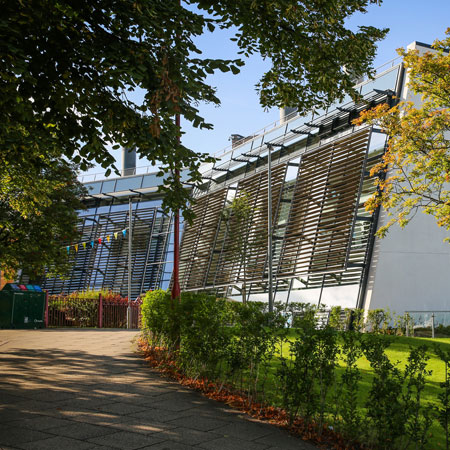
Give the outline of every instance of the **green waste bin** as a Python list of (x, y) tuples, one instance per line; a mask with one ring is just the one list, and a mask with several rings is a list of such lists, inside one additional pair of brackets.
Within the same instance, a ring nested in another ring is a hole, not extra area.
[(7, 283), (0, 293), (0, 328), (4, 328), (31, 329), (44, 327), (45, 303), (46, 295), (39, 286), (30, 284), (26, 285), (11, 283)]

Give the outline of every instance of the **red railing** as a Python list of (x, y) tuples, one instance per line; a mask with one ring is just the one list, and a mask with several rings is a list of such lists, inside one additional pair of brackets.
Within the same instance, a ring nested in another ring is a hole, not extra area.
[[(49, 296), (48, 301), (48, 310), (47, 315), (49, 327), (80, 327), (117, 328), (126, 328), (127, 324), (127, 315), (128, 303), (126, 299), (114, 300), (103, 299), (101, 295), (97, 298), (87, 298), (59, 296)], [(141, 302), (139, 298), (138, 300), (131, 302), (131, 328), (139, 328), (141, 317), (140, 310)]]

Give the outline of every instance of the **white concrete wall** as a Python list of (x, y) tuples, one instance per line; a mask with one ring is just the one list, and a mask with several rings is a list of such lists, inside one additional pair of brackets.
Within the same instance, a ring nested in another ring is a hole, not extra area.
[[(376, 239), (365, 300), (365, 309), (388, 308), (400, 314), (407, 310), (450, 310), (450, 244), (442, 241), (450, 236), (450, 232), (445, 229), (438, 227), (434, 218), (419, 212), (403, 230), (397, 226), (392, 227), (385, 239)], [(407, 77), (405, 77), (405, 86), (402, 93), (402, 100), (412, 101), (420, 107), (420, 97), (415, 95), (406, 87)], [(388, 220), (387, 214), (382, 210), (378, 226), (384, 225)], [(413, 43), (408, 48), (417, 48), (422, 53), (430, 50)]]

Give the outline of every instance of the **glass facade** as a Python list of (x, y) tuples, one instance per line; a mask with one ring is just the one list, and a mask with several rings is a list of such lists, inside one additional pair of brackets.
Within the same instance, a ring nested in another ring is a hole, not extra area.
[[(224, 152), (215, 164), (203, 167), (204, 184), (194, 189), (196, 220), (193, 225), (186, 228), (181, 251), (180, 272), (181, 288), (187, 290), (207, 290), (241, 300), (243, 291), (248, 299), (267, 301), (268, 281), (267, 244), (252, 246), (260, 237), (267, 239), (268, 220), (272, 220), (273, 256), (273, 277), (276, 301), (298, 301), (349, 307), (358, 306), (368, 274), (374, 233), (376, 229), (376, 218), (365, 211), (364, 203), (373, 192), (373, 180), (369, 171), (380, 159), (385, 151), (386, 136), (374, 128), (353, 126), (353, 121), (364, 110), (382, 103), (394, 104), (401, 88), (402, 66), (398, 64), (385, 71), (377, 78), (359, 85), (358, 89), (363, 97), (360, 102), (332, 106), (327, 111), (315, 112), (306, 117), (297, 116), (251, 137), (240, 145)], [(248, 196), (254, 208), (250, 222), (242, 226), (228, 219), (224, 224), (223, 211), (230, 206), (230, 197)], [(269, 150), (271, 155), (272, 218), (267, 217), (268, 187), (268, 160)], [(237, 233), (249, 248), (247, 255), (234, 251)]]
[[(325, 111), (315, 111), (304, 117), (298, 115), (283, 123), (278, 123), (247, 138), (242, 144), (221, 153), (215, 163), (202, 165), (203, 183), (193, 188), (195, 219), (193, 225), (187, 226), (182, 239), (180, 270), (180, 283), (183, 290), (206, 290), (240, 299), (244, 290), (249, 299), (266, 301), (268, 288), (267, 231), (269, 220), (272, 224), (275, 301), (300, 301), (352, 307), (357, 306), (367, 278), (376, 219), (365, 211), (364, 203), (373, 191), (373, 178), (369, 175), (371, 167), (379, 161), (385, 149), (386, 137), (377, 130), (353, 125), (353, 121), (363, 110), (385, 102), (392, 104), (400, 93), (403, 68), (398, 64), (383, 72), (377, 78), (356, 86), (363, 97), (357, 104), (346, 100), (340, 105), (333, 105)], [(150, 289), (169, 288), (173, 267), (173, 251), (172, 216), (163, 213), (157, 189), (165, 180), (154, 173), (137, 175), (85, 183), (89, 193), (86, 203), (87, 209), (80, 212), (81, 241), (97, 242), (93, 247), (83, 248), (71, 253), (73, 271), (67, 280), (47, 279), (44, 286), (53, 293), (68, 292), (90, 288), (110, 289), (127, 295), (128, 264), (132, 265), (132, 298)], [(235, 198), (247, 193), (253, 205), (251, 221), (243, 228), (231, 220), (225, 223), (223, 212)], [(130, 198), (132, 203), (132, 259), (128, 260), (128, 238), (105, 240), (128, 227)], [(250, 250), (247, 256), (236, 257), (232, 238), (241, 233)], [(267, 215), (268, 162), (269, 150), (271, 155), (272, 217)]]
[[(132, 209), (131, 218), (131, 268), (132, 272), (131, 297), (135, 298), (146, 291), (161, 288), (166, 289), (169, 285), (173, 264), (173, 248), (172, 215), (165, 214), (161, 209), (161, 200), (140, 195), (111, 197), (86, 200), (87, 209), (80, 212), (79, 228), (81, 236), (77, 252), (73, 248), (69, 256), (73, 265), (72, 271), (67, 279), (53, 278), (46, 278), (43, 286), (53, 294), (66, 293), (89, 289), (108, 289), (126, 296), (128, 292), (129, 240), (129, 231), (130, 217), (129, 213), (130, 201)], [(88, 243), (82, 246), (82, 242)]]

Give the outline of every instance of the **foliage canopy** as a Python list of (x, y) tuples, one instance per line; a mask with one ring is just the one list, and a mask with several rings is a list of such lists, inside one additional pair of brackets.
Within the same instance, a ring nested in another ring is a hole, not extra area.
[[(345, 27), (345, 20), (354, 12), (365, 12), (367, 6), (379, 0), (277, 0), (269, 2), (256, 2), (252, 0), (189, 0), (182, 4), (160, 0), (96, 0), (88, 2), (37, 0), (23, 0), (18, 2), (2, 1), (0, 57), (1, 64), (0, 103), (0, 167), (8, 160), (26, 161), (30, 152), (46, 155), (49, 148), (58, 149), (59, 153), (85, 170), (90, 162), (96, 162), (106, 169), (115, 169), (114, 160), (109, 151), (120, 146), (137, 149), (139, 155), (160, 166), (162, 172), (168, 173), (165, 205), (172, 208), (184, 207), (189, 197), (174, 173), (176, 168), (184, 167), (189, 171), (191, 183), (200, 181), (199, 164), (209, 157), (200, 155), (176, 142), (180, 132), (173, 118), (177, 113), (196, 127), (211, 128), (196, 108), (199, 102), (219, 103), (214, 88), (207, 84), (206, 77), (216, 70), (238, 72), (243, 60), (203, 59), (193, 39), (214, 27), (235, 28), (237, 44), (244, 57), (256, 52), (273, 61), (273, 67), (262, 78), (258, 86), (262, 106), (295, 105), (304, 110), (342, 98), (347, 92), (356, 95), (352, 88), (354, 77), (370, 73), (376, 42), (384, 37), (387, 31), (363, 26), (355, 33)], [(133, 90), (142, 93), (142, 100), (137, 100)], [(191, 212), (185, 207), (185, 215), (189, 219)]]
[(378, 189), (366, 205), (368, 209), (374, 211), (380, 204), (390, 213), (391, 218), (387, 224), (379, 229), (378, 233), (383, 236), (395, 222), (402, 227), (406, 226), (419, 209), (427, 214), (434, 216), (438, 225), (450, 229), (450, 189), (448, 183), (450, 179), (450, 94), (450, 57), (448, 50), (450, 43), (450, 29), (447, 29), (447, 39), (435, 41), (433, 45), (434, 51), (420, 55), (417, 50), (406, 51), (402, 48), (397, 52), (404, 57), (404, 63), (409, 75), (409, 88), (416, 94), (420, 94), (422, 98), (422, 105), (418, 108), (411, 102), (402, 102), (393, 108), (383, 105), (362, 114), (359, 121), (380, 125), (382, 129), (389, 137), (389, 147), (381, 162), (372, 169), (372, 175), (379, 173), (386, 174), (385, 178), (378, 178), (376, 182)]
[[(85, 192), (84, 187), (76, 180), (76, 171), (72, 165), (59, 159), (37, 157), (24, 174), (16, 165), (8, 164), (0, 173), (0, 270), (4, 271), (7, 277), (13, 277), (20, 268), (32, 278), (41, 275), (45, 267), (50, 267), (53, 273), (62, 274), (68, 270), (69, 263), (63, 243), (76, 241), (78, 237), (77, 227), (77, 211), (83, 207), (80, 199)], [(28, 189), (21, 189), (22, 183)]]

